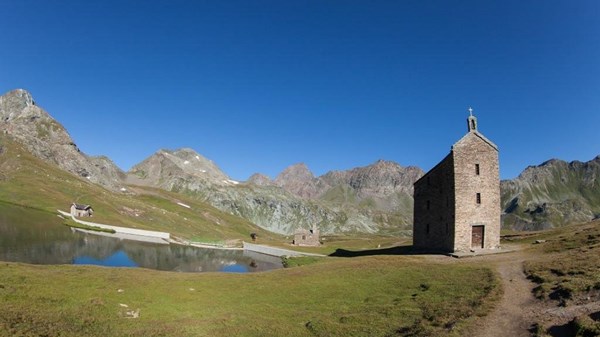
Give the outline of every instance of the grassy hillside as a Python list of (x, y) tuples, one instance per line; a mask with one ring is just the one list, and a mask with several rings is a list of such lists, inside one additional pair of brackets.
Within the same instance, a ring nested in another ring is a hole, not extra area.
[(569, 163), (559, 160), (550, 160), (538, 166), (528, 167), (517, 179), (501, 182), (503, 217), (503, 227), (518, 230), (536, 230), (562, 226), (573, 223), (589, 221), (600, 216), (600, 156), (585, 163), (576, 161)]
[(514, 232), (507, 236), (512, 242), (516, 242), (529, 246), (527, 250), (529, 257), (523, 266), (526, 277), (534, 283), (532, 293), (537, 299), (536, 303), (537, 309), (530, 315), (532, 336), (546, 337), (555, 336), (600, 336), (600, 220), (590, 222), (570, 225), (550, 230), (534, 232)]
[[(494, 273), (483, 267), (431, 263), (416, 257), (380, 256), (349, 259), (329, 258), (316, 264), (257, 274), (234, 275), (217, 273), (199, 274), (171, 273), (137, 269), (116, 269), (75, 266), (38, 266), (3, 263), (0, 268), (0, 336), (34, 336), (47, 335), (78, 336), (345, 336), (461, 336), (473, 318), (486, 312), (497, 291)], [(126, 318), (128, 311), (139, 311), (139, 318)]]
[[(115, 193), (65, 172), (32, 156), (19, 145), (4, 138), (0, 138), (0, 201), (7, 202), (56, 213), (56, 209), (68, 210), (72, 202), (92, 205), (95, 212), (91, 221), (120, 226), (169, 232), (177, 236), (198, 241), (249, 240), (249, 234), (255, 232), (264, 240), (280, 241), (282, 237), (263, 230), (246, 220), (220, 211), (195, 199), (157, 189), (136, 187), (127, 187), (127, 192)], [(176, 204), (182, 203), (190, 206), (190, 209)]]
[[(600, 299), (600, 220), (585, 224), (568, 226), (536, 237), (534, 238), (547, 241), (535, 247), (537, 251), (544, 254), (544, 258), (531, 260), (525, 264), (525, 272), (537, 285), (534, 289), (534, 293), (538, 299), (548, 302), (553, 302), (566, 312), (592, 304)], [(600, 336), (600, 311), (590, 315), (585, 314), (583, 309), (579, 314), (566, 325), (562, 327), (573, 336)], [(556, 328), (540, 319), (536, 324), (537, 330), (537, 336), (551, 336), (549, 332)]]
[(358, 212), (369, 218), (378, 225), (377, 231), (379, 235), (410, 236), (412, 232), (412, 224), (413, 200), (412, 196), (402, 192), (395, 192), (384, 198), (369, 197), (361, 199), (357, 194), (356, 190), (352, 189), (349, 185), (339, 185), (328, 190), (324, 195), (320, 197), (320, 201), (335, 209), (341, 209), (348, 213), (353, 212)]
[(557, 300), (565, 304), (576, 302), (580, 296), (588, 296), (590, 292), (600, 292), (600, 220), (588, 224), (577, 226), (576, 230), (573, 226), (555, 232), (539, 249), (554, 256), (553, 260), (533, 261), (526, 264), (526, 271), (536, 283), (540, 285), (536, 290), (536, 296), (545, 299), (549, 298)]

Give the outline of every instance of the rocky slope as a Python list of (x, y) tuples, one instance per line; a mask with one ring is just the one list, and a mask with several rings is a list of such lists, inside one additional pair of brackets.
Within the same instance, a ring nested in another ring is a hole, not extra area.
[(184, 148), (175, 151), (167, 150), (160, 150), (132, 168), (127, 175), (127, 182), (131, 184), (160, 187), (171, 191), (176, 185), (180, 185), (182, 179), (193, 181), (198, 181), (198, 183), (208, 183), (220, 185), (225, 184), (237, 184), (224, 173), (220, 169), (216, 164), (202, 156), (193, 150), (188, 148)]
[(330, 187), (320, 179), (316, 178), (304, 163), (300, 163), (288, 167), (277, 176), (274, 181), (274, 184), (297, 196), (307, 199), (314, 199), (321, 195), (324, 191)]
[(111, 159), (106, 156), (86, 156), (90, 163), (100, 171), (99, 176), (104, 177), (110, 181), (118, 182), (119, 187), (125, 181), (126, 175)]
[(600, 216), (600, 156), (586, 162), (575, 161), (568, 163), (561, 160), (553, 159), (545, 162), (540, 165), (527, 167), (515, 180), (501, 181), (501, 186), (503, 217), (504, 228), (532, 230), (551, 228), (571, 223), (586, 222)]
[[(355, 168), (347, 171), (331, 171), (320, 177), (315, 177), (305, 164), (301, 163), (290, 166), (278, 175), (273, 181), (264, 175), (258, 173), (251, 176), (247, 183), (249, 187), (255, 190), (269, 186), (272, 198), (278, 187), (297, 199), (296, 203), (301, 204), (309, 201), (323, 210), (327, 210), (334, 213), (338, 223), (334, 228), (338, 230), (342, 229), (357, 230), (366, 229), (370, 232), (376, 231), (382, 233), (399, 233), (409, 230), (412, 223), (412, 190), (414, 182), (423, 175), (423, 171), (416, 167), (403, 167), (396, 163), (382, 160), (368, 166)], [(295, 221), (302, 221), (301, 217)]]
[(394, 162), (381, 160), (370, 165), (345, 171), (331, 171), (319, 177), (315, 177), (305, 164), (301, 163), (293, 165), (287, 168), (272, 181), (262, 174), (255, 174), (248, 180), (249, 184), (264, 186), (274, 185), (282, 188), (292, 194), (304, 199), (323, 202), (336, 209), (346, 210), (351, 209), (359, 209), (368, 217), (383, 225), (391, 225), (392, 217), (396, 226), (412, 224), (413, 185), (424, 173), (419, 167), (410, 166), (405, 168)]
[[(264, 228), (279, 233), (290, 234), (297, 228), (317, 224), (324, 233), (352, 232), (409, 233), (412, 225), (413, 183), (425, 173), (417, 167), (403, 167), (393, 162), (380, 160), (370, 165), (345, 171), (331, 171), (317, 178), (305, 164), (291, 165), (273, 180), (261, 174), (254, 174), (245, 184), (231, 180), (216, 164), (190, 149), (161, 150), (134, 167), (126, 175), (107, 157), (89, 157), (80, 151), (63, 126), (35, 103), (30, 93), (19, 88), (0, 97), (0, 131), (2, 135), (20, 143), (35, 156), (81, 178), (113, 190), (120, 190), (125, 183), (155, 187), (191, 195), (229, 213), (243, 217)], [(551, 160), (537, 166), (528, 167), (518, 178), (501, 182), (503, 224), (505, 228), (533, 230), (559, 226), (569, 223), (587, 221), (600, 216), (600, 156), (588, 162)], [(5, 150), (0, 143), (0, 154)], [(5, 173), (0, 172), (0, 180)]]
[(36, 105), (30, 93), (21, 89), (17, 89), (0, 96), (0, 132), (24, 145), (35, 156), (47, 162), (52, 163), (69, 172), (110, 189), (115, 190), (119, 189), (122, 185), (123, 172), (105, 157), (93, 158), (87, 156), (81, 152), (62, 125), (55, 120), (44, 110)]
[[(326, 184), (334, 188), (351, 189), (353, 195), (357, 202), (373, 204), (376, 208), (386, 211), (397, 211), (410, 212), (412, 218), (412, 205), (413, 183), (425, 174), (420, 168), (412, 166), (402, 167), (397, 163), (389, 161), (380, 160), (368, 166), (355, 168), (348, 171), (333, 171), (328, 173), (321, 177)], [(330, 189), (321, 197), (333, 201), (339, 201), (339, 195), (333, 189)]]
[[(110, 191), (86, 179), (81, 179), (55, 165), (35, 157), (24, 145), (0, 134), (0, 210), (0, 218), (16, 219), (25, 215), (33, 216), (29, 210), (42, 209), (40, 218), (53, 218), (57, 209), (68, 210), (72, 202), (94, 205), (94, 221), (121, 226), (169, 232), (173, 235), (187, 240), (208, 241), (247, 240), (249, 233), (257, 232), (263, 240), (269, 241), (275, 239), (280, 240), (279, 236), (263, 230), (246, 220), (218, 210), (207, 204), (186, 196), (152, 188), (126, 186), (128, 193)], [(26, 206), (24, 213), (14, 209), (12, 205)], [(33, 224), (39, 221), (27, 218), (23, 224)]]
[(249, 177), (250, 178), (246, 181), (248, 184), (252, 184), (258, 186), (269, 186), (273, 185), (273, 183), (269, 177), (263, 174), (257, 173), (256, 173)]
[[(554, 159), (537, 166), (531, 166), (525, 169), (517, 179), (501, 181), (503, 228), (519, 230), (540, 230), (572, 223), (585, 222), (600, 217), (600, 156), (586, 162), (575, 161), (570, 163)], [(412, 224), (413, 190), (413, 183), (423, 175), (423, 171), (416, 167), (402, 167), (395, 162), (379, 161), (368, 166), (356, 168), (346, 171), (332, 171), (320, 177), (315, 177), (304, 164), (298, 164), (287, 168), (273, 182), (260, 180), (261, 184), (274, 184), (304, 199), (323, 201), (335, 209), (343, 210), (355, 207), (378, 224), (380, 230), (392, 224), (399, 226)]]
[(324, 233), (343, 232), (377, 232), (380, 226), (365, 214), (355, 211), (347, 211), (302, 198), (286, 191), (264, 175), (255, 175), (253, 179), (256, 183), (240, 183), (230, 179), (213, 163), (191, 149), (183, 149), (174, 151), (161, 150), (131, 169), (127, 174), (127, 182), (131, 184), (156, 187), (193, 196), (222, 210), (247, 219), (261, 227), (277, 233), (290, 234), (300, 227), (309, 228), (316, 223)]
[(384, 202), (396, 193), (412, 198), (413, 184), (425, 173), (419, 167), (410, 166), (405, 168), (394, 162), (380, 160), (370, 165), (345, 171), (331, 171), (320, 177), (315, 177), (305, 164), (301, 163), (290, 166), (283, 171), (272, 181), (266, 176), (259, 173), (254, 174), (248, 179), (247, 183), (260, 186), (278, 186), (295, 195), (307, 199), (318, 199), (341, 203), (352, 203), (368, 200), (377, 200), (377, 205), (386, 210), (393, 210), (394, 205)]

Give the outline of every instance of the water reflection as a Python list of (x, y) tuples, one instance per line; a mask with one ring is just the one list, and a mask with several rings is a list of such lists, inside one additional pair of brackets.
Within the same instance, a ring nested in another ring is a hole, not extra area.
[(88, 256), (84, 256), (76, 257), (73, 261), (74, 264), (93, 265), (98, 265), (116, 267), (139, 267), (136, 263), (130, 259), (128, 255), (123, 251), (118, 251), (110, 256), (103, 259), (98, 259)]
[(4, 204), (0, 204), (0, 260), (38, 264), (89, 264), (118, 267), (140, 267), (166, 271), (197, 272), (223, 271), (228, 272), (254, 272), (281, 268), (280, 259), (259, 254), (251, 254), (240, 251), (207, 249), (185, 246), (147, 243), (82, 233), (62, 225), (60, 220), (51, 214)]
[(248, 267), (244, 265), (236, 264), (231, 265), (225, 266), (221, 268), (221, 271), (228, 272), (239, 273), (243, 273), (248, 272)]

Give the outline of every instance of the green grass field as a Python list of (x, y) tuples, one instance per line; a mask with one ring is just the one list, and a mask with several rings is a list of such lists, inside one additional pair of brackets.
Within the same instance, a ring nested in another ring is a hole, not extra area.
[[(325, 258), (293, 262), (297, 267), (263, 273), (239, 274), (208, 273), (204, 274), (171, 273), (140, 269), (123, 269), (65, 265), (41, 266), (0, 262), (0, 336), (372, 336), (461, 334), (468, 327), (472, 317), (485, 312), (495, 297), (498, 289), (494, 273), (484, 267), (432, 263), (422, 258), (405, 256), (367, 256), (354, 258)], [(114, 225), (169, 232), (182, 238), (210, 242), (249, 240), (249, 233), (258, 232), (258, 243), (290, 248), (285, 237), (267, 232), (245, 220), (225, 213), (189, 197), (156, 189), (129, 186), (130, 193), (114, 193), (71, 175), (30, 155), (16, 144), (0, 138), (3, 148), (0, 161), (0, 213), (10, 221), (27, 224), (61, 226), (65, 222), (56, 216), (56, 209), (67, 210), (72, 202), (91, 204), (95, 211), (92, 221)], [(325, 237), (325, 246), (304, 250), (329, 254), (341, 248), (352, 251), (392, 246), (398, 243), (397, 238), (381, 236), (353, 237)], [(5, 215), (1, 209), (15, 210), (14, 205), (25, 206)], [(139, 318), (128, 318), (128, 311), (139, 312)], [(191, 207), (179, 206), (178, 201)]]
[[(393, 255), (369, 255), (355, 258), (300, 258), (287, 261), (291, 268), (252, 274), (228, 274), (220, 273), (190, 274), (163, 272), (140, 269), (119, 269), (79, 266), (40, 266), (0, 262), (0, 336), (314, 336), (465, 336), (476, 332), (477, 317), (488, 313), (502, 292), (496, 274), (483, 263), (468, 259), (462, 260), (440, 257)], [(600, 220), (590, 223), (526, 235), (513, 241), (530, 247), (527, 251), (531, 258), (525, 264), (525, 272), (537, 283), (536, 294), (542, 301), (554, 301), (565, 307), (579, 304), (600, 291), (599, 256)], [(569, 323), (579, 336), (597, 335), (600, 329), (599, 323), (585, 314)], [(547, 336), (549, 326), (537, 325), (537, 336)], [(129, 310), (140, 314), (138, 318), (127, 318)], [(353, 238), (348, 241), (355, 250), (357, 241)], [(540, 244), (530, 245), (534, 240), (546, 240)]]
[[(263, 240), (281, 242), (283, 237), (261, 229), (244, 219), (222, 212), (207, 204), (186, 196), (158, 189), (138, 187), (127, 187), (132, 193), (112, 192), (61, 170), (34, 157), (17, 144), (0, 137), (0, 145), (4, 146), (0, 158), (0, 201), (54, 213), (59, 209), (68, 211), (72, 202), (92, 205), (95, 212), (91, 221), (111, 225), (169, 232), (184, 239), (201, 238), (209, 242), (222, 241), (233, 241), (249, 240), (251, 233), (256, 232)], [(179, 206), (178, 201), (190, 206), (190, 208)]]
[[(596, 220), (589, 223), (571, 225), (547, 231), (528, 233), (520, 239), (515, 241), (532, 246), (529, 250), (532, 258), (524, 263), (524, 272), (536, 285), (533, 292), (541, 303), (550, 303), (555, 306), (567, 309), (580, 305), (585, 305), (598, 300), (600, 293), (600, 221)], [(600, 321), (586, 314), (581, 314), (568, 323), (568, 328), (572, 336), (600, 336)], [(535, 336), (554, 336), (548, 332), (552, 327), (539, 322), (532, 322), (536, 327)], [(530, 245), (538, 240), (540, 243)]]
[[(496, 297), (498, 290), (496, 276), (487, 267), (458, 265), (451, 258), (442, 258), (443, 263), (430, 262), (426, 257), (382, 255), (351, 258), (311, 258), (291, 259), (292, 268), (262, 273), (240, 274), (209, 273), (205, 274), (172, 273), (140, 269), (108, 268), (89, 266), (55, 265), (45, 266), (0, 262), (0, 336), (298, 336), (379, 336), (410, 335), (421, 336), (447, 334), (458, 336), (470, 326), (473, 317), (485, 313)], [(0, 203), (0, 214), (6, 223), (19, 221), (20, 225), (36, 230), (49, 226), (62, 226), (64, 221), (52, 213)], [(371, 248), (375, 241), (337, 238), (341, 247), (356, 250), (365, 244)], [(127, 312), (139, 310), (140, 318), (127, 318)]]
[(576, 226), (570, 226), (553, 231), (553, 235), (547, 238), (537, 249), (551, 256), (552, 259), (533, 260), (525, 264), (525, 271), (533, 281), (540, 285), (534, 290), (538, 297), (544, 299), (550, 298), (568, 304), (568, 302), (575, 302), (583, 296), (587, 297), (591, 293), (600, 293), (600, 220), (588, 224)]
[[(122, 269), (66, 265), (44, 266), (0, 262), (0, 336), (438, 336), (460, 336), (472, 334), (478, 317), (487, 313), (501, 294), (498, 277), (485, 263), (456, 263), (453, 259), (403, 255), (411, 239), (378, 235), (359, 235), (323, 236), (321, 247), (294, 247), (289, 244), (291, 238), (264, 231), (245, 220), (222, 212), (190, 197), (157, 189), (129, 186), (130, 193), (114, 193), (64, 172), (31, 156), (14, 144), (4, 143), (3, 152), (0, 156), (0, 214), (5, 222), (18, 222), (34, 231), (40, 226), (61, 226), (66, 222), (56, 216), (56, 208), (66, 210), (72, 201), (93, 204), (95, 211), (94, 222), (145, 229), (167, 231), (184, 239), (219, 244), (248, 240), (251, 232), (259, 233), (257, 243), (321, 254), (346, 257), (296, 258), (284, 261), (289, 268), (262, 273), (238, 274), (213, 273), (197, 274), (172, 273), (140, 269)], [(503, 232), (506, 240), (530, 247), (531, 259), (524, 264), (526, 274), (537, 284), (535, 295), (543, 301), (554, 301), (563, 306), (578, 305), (587, 298), (600, 294), (600, 220), (592, 223), (533, 233)], [(598, 334), (600, 325), (587, 315), (575, 318), (571, 324), (582, 336)], [(549, 327), (538, 324), (539, 336), (546, 336)], [(132, 312), (139, 313), (139, 318), (129, 318)], [(537, 240), (545, 240), (542, 244), (530, 245)], [(191, 208), (181, 207), (178, 202), (186, 204)]]
[[(0, 137), (0, 142), (4, 149), (0, 157), (0, 201), (37, 209), (56, 214), (57, 209), (68, 211), (72, 202), (92, 205), (94, 209), (94, 217), (89, 221), (111, 225), (169, 232), (182, 239), (210, 244), (224, 244), (240, 246), (243, 240), (250, 241), (250, 233), (258, 233), (258, 243), (328, 255), (340, 248), (364, 250), (391, 246), (406, 242), (406, 238), (401, 242), (396, 236), (365, 235), (329, 236), (323, 237), (324, 245), (316, 248), (308, 247), (295, 247), (290, 245), (293, 237), (280, 235), (264, 230), (244, 219), (221, 211), (192, 197), (155, 188), (132, 186), (127, 186), (130, 193), (112, 192), (61, 170), (34, 157), (17, 144)], [(192, 208), (181, 207), (178, 202), (188, 205)]]
[[(78, 266), (39, 266), (9, 263), (0, 263), (0, 335), (7, 336), (308, 336), (398, 336), (459, 335), (469, 326), (470, 318), (484, 313), (498, 290), (494, 274), (486, 268), (462, 265), (430, 263), (418, 257), (379, 256), (348, 259), (327, 258), (310, 265), (255, 274), (225, 274), (221, 273), (191, 274), (162, 272), (139, 269), (118, 269)], [(138, 309), (140, 318), (126, 318), (126, 311)]]

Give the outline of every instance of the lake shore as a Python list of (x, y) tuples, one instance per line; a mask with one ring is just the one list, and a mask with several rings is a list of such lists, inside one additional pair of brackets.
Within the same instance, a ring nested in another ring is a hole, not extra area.
[(164, 244), (170, 243), (207, 249), (230, 250), (246, 250), (267, 255), (280, 257), (293, 256), (318, 256), (322, 257), (326, 255), (312, 253), (302, 252), (281, 248), (244, 242), (242, 247), (228, 247), (184, 240), (173, 236), (169, 232), (152, 231), (109, 225), (80, 220), (69, 213), (61, 210), (57, 210), (61, 217), (66, 217), (79, 224), (86, 226), (96, 227), (105, 230), (114, 231), (114, 233), (105, 232), (73, 227), (74, 229), (88, 234), (99, 235), (137, 241)]

